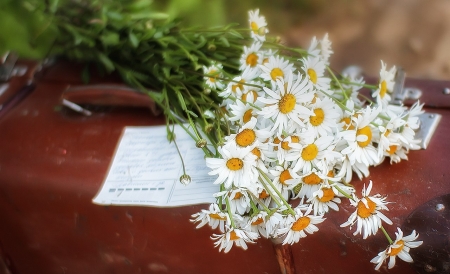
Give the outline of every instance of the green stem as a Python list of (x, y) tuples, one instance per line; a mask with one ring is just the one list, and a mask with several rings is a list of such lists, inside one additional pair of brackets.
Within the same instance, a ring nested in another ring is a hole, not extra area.
[(227, 209), (227, 210), (230, 220), (232, 229), (233, 228), (235, 228), (235, 226), (232, 213), (231, 210), (231, 209), (228, 196), (225, 198)]
[(380, 229), (381, 229), (387, 239), (389, 243), (389, 244), (393, 244), (393, 240), (392, 240), (387, 232), (383, 226), (381, 225)]
[[(292, 214), (295, 215), (295, 211), (294, 211), (289, 203), (284, 199), (282, 195), (274, 185), (268, 176), (258, 168), (258, 170), (262, 176), (269, 184), (276, 193), (283, 203)], [(269, 190), (267, 187), (267, 185), (265, 185), (266, 190), (269, 191)], [(279, 201), (277, 204), (280, 206)], [(261, 183), (263, 183), (263, 180), (261, 180)], [(270, 192), (269, 193), (270, 195)]]

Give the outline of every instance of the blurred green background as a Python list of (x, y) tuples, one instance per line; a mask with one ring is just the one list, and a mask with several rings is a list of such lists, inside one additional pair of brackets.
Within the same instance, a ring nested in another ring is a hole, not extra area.
[[(173, 18), (182, 18), (183, 25), (190, 26), (203, 26), (207, 27), (225, 25), (231, 23), (237, 23), (247, 28), (248, 10), (258, 8), (268, 21), (270, 30), (272, 34), (284, 33), (285, 27), (298, 24), (314, 15), (323, 5), (323, 0), (284, 0), (274, 1), (252, 0), (245, 1), (239, 0), (173, 0), (169, 1), (155, 0), (149, 8), (167, 13)], [(21, 56), (25, 58), (42, 58), (47, 54), (56, 33), (51, 24), (51, 20), (36, 8), (45, 4), (57, 6), (62, 4), (64, 0), (0, 0), (0, 54), (8, 50), (14, 50)]]

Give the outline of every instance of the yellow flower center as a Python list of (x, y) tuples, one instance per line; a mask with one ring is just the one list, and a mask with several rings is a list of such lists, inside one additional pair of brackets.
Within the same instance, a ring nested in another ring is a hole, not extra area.
[(318, 154), (318, 147), (313, 143), (314, 144), (310, 144), (303, 149), (301, 153), (301, 157), (306, 161), (311, 161), (315, 159)]
[(246, 102), (248, 101), (247, 98), (250, 92), (253, 96), (253, 101), (251, 103), (255, 102), (258, 96), (257, 92), (254, 90), (250, 90), (249, 92), (242, 95), (242, 100)]
[(368, 207), (364, 206), (366, 205), (361, 201), (358, 202), (357, 207), (357, 215), (361, 217), (362, 218), (367, 218), (373, 214), (374, 214), (375, 210), (376, 210), (376, 206), (375, 202), (371, 201), (368, 197), (365, 197)]
[(238, 192), (236, 192), (234, 198), (233, 196), (233, 200), (238, 200), (239, 199), (243, 196), (242, 193)]
[[(276, 145), (280, 144), (281, 141), (277, 136), (273, 141), (274, 144)], [(278, 151), (278, 147), (277, 146), (273, 148), (275, 149), (273, 150)]]
[(279, 179), (281, 184), (286, 185), (286, 180), (293, 179), (289, 171), (290, 170), (285, 170), (283, 171), (282, 171), (280, 175), (280, 179)]
[(322, 180), (317, 174), (313, 173), (310, 174), (302, 178), (302, 181), (306, 184), (311, 185), (315, 185), (319, 184)]
[(314, 94), (314, 96), (312, 100), (311, 99), (311, 104), (315, 104), (316, 102), (317, 96), (318, 98), (317, 94)]
[(239, 83), (233, 84), (232, 87), (232, 92), (236, 93), (238, 88), (240, 90), (242, 91), (244, 88), (243, 82), (244, 84), (245, 82), (245, 80), (240, 80)]
[(269, 62), (269, 58), (264, 58), (262, 63), (265, 64)]
[(270, 195), (265, 191), (267, 190), (262, 190), (262, 191), (259, 195), (259, 199), (264, 199), (269, 197)]
[(258, 56), (254, 53), (250, 53), (247, 57), (246, 60), (246, 64), (250, 66), (251, 67), (255, 67), (257, 64), (258, 60)]
[(252, 109), (250, 109), (246, 111), (243, 116), (243, 122), (246, 123), (250, 121), (253, 115), (252, 114)]
[(397, 245), (399, 245), (399, 247), (393, 248), (391, 248), (391, 250), (388, 255), (391, 256), (395, 256), (399, 254), (402, 250), (404, 246), (404, 242), (403, 240), (399, 240), (396, 244)]
[(381, 98), (385, 98), (383, 97), (386, 95), (387, 89), (387, 84), (385, 80), (383, 80), (380, 84), (380, 91), (379, 93)]
[(329, 173), (328, 171), (327, 176), (331, 178), (335, 177), (335, 174), (333, 170), (329, 170)]
[[(217, 76), (213, 77), (209, 77), (209, 81), (211, 82), (215, 82), (216, 81), (215, 77)], [(215, 75), (217, 71), (215, 70), (211, 70), (209, 74), (211, 75)]]
[(330, 188), (323, 188), (322, 190), (323, 194), (322, 198), (319, 198), (320, 203), (321, 202), (325, 202), (323, 203), (331, 201), (334, 197), (335, 195), (332, 189)]
[(231, 231), (230, 234), (230, 240), (233, 241), (240, 239), (240, 237), (236, 235), (238, 234), (235, 233), (235, 231)]
[(226, 165), (228, 169), (235, 171), (242, 169), (244, 164), (242, 160), (238, 158), (232, 158), (228, 160), (227, 161)]
[(355, 129), (355, 127), (352, 123), (352, 121), (350, 117), (346, 117), (342, 118), (340, 122), (344, 122), (345, 124), (344, 129), (353, 130)]
[(251, 223), (251, 225), (254, 225), (255, 226), (260, 224), (263, 223), (263, 219), (259, 217), (258, 219)]
[(311, 116), (310, 119), (311, 124), (314, 126), (318, 126), (323, 123), (325, 116), (325, 114), (322, 108), (316, 108), (318, 109), (314, 109), (315, 116)]
[(397, 150), (397, 146), (395, 145), (391, 145), (387, 151), (389, 154), (389, 155), (393, 155)]
[(314, 69), (309, 68), (307, 71), (308, 76), (309, 74), (310, 79), (313, 83), (314, 84), (318, 83), (317, 82), (317, 74)]
[(226, 217), (223, 217), (218, 214), (214, 213), (210, 213), (209, 216), (214, 219), (222, 220), (226, 220)]
[(386, 137), (391, 133), (391, 129), (390, 131), (389, 129), (385, 131), (384, 136)]
[[(285, 150), (290, 150), (291, 148), (288, 141), (284, 141), (282, 142), (281, 143), (281, 147)], [(299, 143), (300, 139), (298, 136), (291, 136), (291, 142), (294, 143)]]
[(295, 96), (289, 93), (289, 94), (284, 95), (280, 100), (278, 104), (279, 109), (281, 113), (286, 114), (290, 112), (294, 109), (296, 104), (296, 100)]
[(270, 73), (271, 78), (275, 81), (278, 77), (279, 77), (283, 78), (284, 76), (284, 75), (283, 71), (279, 68), (274, 68)]
[(256, 22), (252, 21), (250, 24), (251, 30), (256, 34), (258, 34), (259, 28), (258, 24)]
[(371, 143), (372, 138), (372, 134), (371, 130), (369, 126), (367, 126), (357, 130), (357, 136), (362, 135), (368, 136), (366, 141), (358, 141), (358, 145), (363, 148), (367, 146)]
[(239, 146), (244, 147), (248, 146), (254, 143), (256, 136), (255, 132), (251, 129), (244, 129), (243, 131), (236, 135), (236, 142)]
[(261, 151), (257, 148), (256, 147), (251, 151), (256, 157), (257, 155), (257, 159), (260, 159), (261, 157)]
[(306, 216), (302, 216), (304, 217), (300, 217), (296, 222), (295, 221), (291, 229), (295, 231), (300, 231), (306, 228), (310, 223), (310, 218)]

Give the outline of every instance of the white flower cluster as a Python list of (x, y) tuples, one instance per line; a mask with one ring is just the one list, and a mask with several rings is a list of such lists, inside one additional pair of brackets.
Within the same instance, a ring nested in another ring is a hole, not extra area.
[[(284, 243), (292, 244), (318, 230), (316, 225), (324, 221), (324, 214), (331, 210), (338, 210), (343, 197), (348, 197), (356, 210), (342, 226), (357, 224), (356, 234), (362, 234), (364, 238), (376, 233), (383, 223), (393, 224), (381, 211), (387, 209), (385, 199), (378, 194), (370, 196), (372, 182), (363, 191), (361, 199), (356, 196), (350, 182), (354, 171), (360, 179), (369, 174), (369, 166), (379, 165), (387, 157), (392, 163), (407, 159), (407, 151), (418, 148), (418, 140), (414, 139), (414, 130), (419, 127), (418, 115), (422, 113), (422, 105), (416, 104), (410, 108), (390, 104), (396, 68), (386, 69), (386, 65), (382, 62), (379, 85), (373, 89), (373, 101), (358, 94), (365, 85), (364, 80), (347, 75), (337, 77), (329, 67), (329, 57), (333, 52), (327, 34), (321, 40), (313, 39), (310, 48), (299, 57), (284, 55), (266, 42), (267, 24), (258, 11), (250, 11), (251, 36), (255, 39), (249, 47), (244, 47), (240, 66), (241, 74), (228, 81), (223, 81), (225, 74), (220, 63), (204, 69), (206, 85), (224, 99), (223, 108), (221, 119), (228, 125), (232, 133), (225, 137), (214, 158), (206, 158), (206, 164), (212, 170), (209, 175), (218, 175), (214, 184), (220, 184), (222, 190), (216, 194), (217, 203), (211, 205), (209, 209), (193, 215), (193, 222), (199, 222), (198, 228), (208, 223), (212, 228), (219, 228), (222, 234), (212, 236), (219, 249), (228, 252), (233, 244), (246, 248), (246, 242), (252, 242), (259, 237), (284, 237)], [(286, 201), (292, 198), (300, 198), (300, 204), (294, 208)]]

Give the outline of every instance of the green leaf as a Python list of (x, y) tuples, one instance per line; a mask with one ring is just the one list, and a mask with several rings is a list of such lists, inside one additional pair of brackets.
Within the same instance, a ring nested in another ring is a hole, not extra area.
[(118, 44), (119, 44), (119, 34), (114, 32), (108, 32), (102, 35), (101, 35), (100, 39), (105, 46), (114, 46)]
[(180, 91), (179, 93), (179, 90), (175, 90), (176, 92), (176, 94), (178, 98), (179, 104), (180, 102), (181, 107), (184, 111), (188, 112), (186, 105), (186, 104), (182, 95)]
[(107, 71), (109, 73), (115, 70), (114, 64), (113, 63), (104, 53), (100, 52), (98, 52), (98, 55), (97, 55), (99, 59), (104, 66)]
[(168, 19), (169, 17), (169, 15), (165, 13), (159, 12), (153, 12), (149, 13), (148, 11), (143, 11), (145, 12), (141, 12), (135, 13), (130, 15), (130, 19), (133, 20), (161, 20)]
[(226, 47), (230, 47), (230, 45), (226, 37), (222, 36), (218, 39), (223, 42), (223, 43)]
[(137, 48), (140, 42), (136, 35), (132, 32), (130, 32), (129, 35), (129, 41), (133, 48)]

